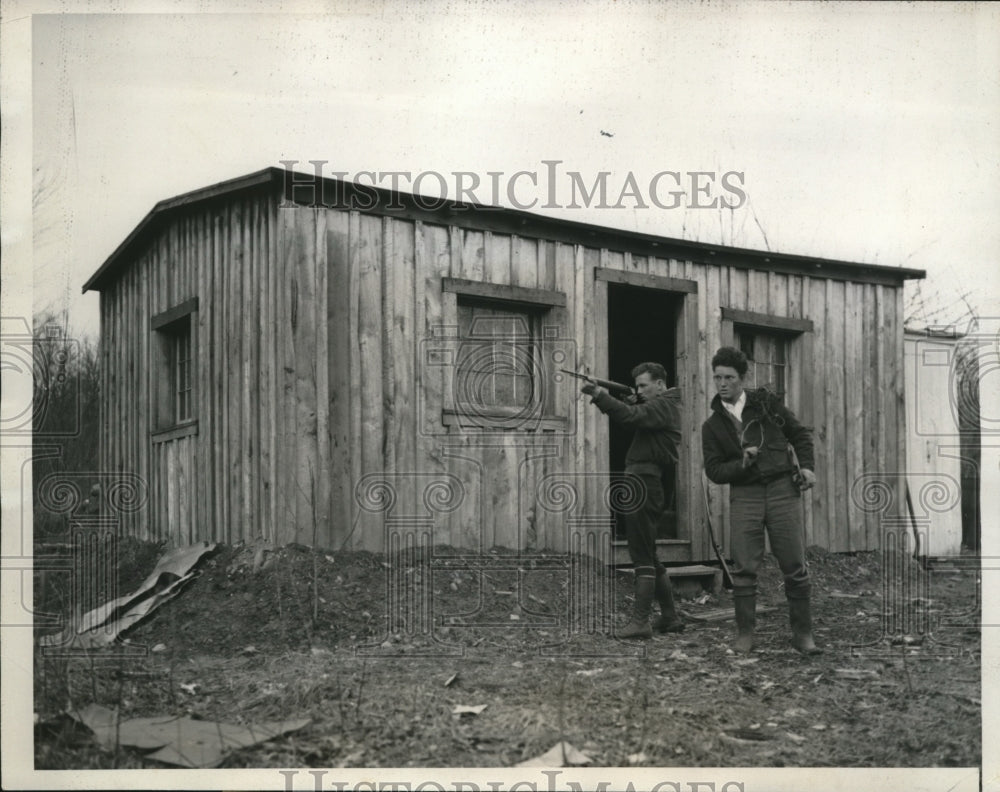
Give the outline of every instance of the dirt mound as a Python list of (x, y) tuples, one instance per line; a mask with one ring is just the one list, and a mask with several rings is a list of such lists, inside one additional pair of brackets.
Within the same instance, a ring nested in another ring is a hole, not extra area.
[[(731, 652), (730, 595), (702, 591), (679, 602), (684, 612), (702, 616), (679, 635), (655, 635), (649, 642), (617, 641), (607, 635), (631, 608), (632, 574), (608, 569), (594, 559), (496, 549), (478, 556), (441, 546), (431, 553), (386, 555), (263, 545), (220, 547), (201, 560), (185, 589), (126, 634), (120, 659), (36, 657), (36, 763), (39, 768), (158, 766), (139, 752), (98, 746), (60, 713), (93, 702), (129, 717), (169, 715), (247, 725), (291, 717), (311, 719), (311, 725), (292, 736), (226, 755), (226, 767), (296, 767), (513, 766), (566, 740), (585, 752), (597, 767), (623, 766), (637, 755), (644, 766), (967, 766), (980, 764), (979, 603), (975, 570), (956, 568), (931, 573), (909, 558), (883, 557), (875, 553), (833, 554), (812, 546), (807, 554), (814, 583), (814, 631), (825, 654), (805, 659), (790, 649), (781, 573), (769, 555), (761, 568), (757, 647), (749, 657)], [(119, 593), (128, 593), (149, 573), (164, 548), (124, 542), (116, 570)], [(455, 716), (455, 707), (484, 707), (476, 715)]]

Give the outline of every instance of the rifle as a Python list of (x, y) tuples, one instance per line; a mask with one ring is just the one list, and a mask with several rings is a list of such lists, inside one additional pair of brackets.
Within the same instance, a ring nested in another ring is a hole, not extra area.
[(717, 540), (713, 527), (711, 513), (711, 507), (708, 492), (707, 477), (702, 472), (702, 486), (706, 508), (706, 517), (710, 540), (714, 551), (721, 565), (723, 576), (723, 584), (726, 589), (731, 590), (734, 586), (733, 579), (720, 545)]
[(805, 484), (797, 454), (791, 443), (788, 443), (787, 448), (789, 459), (795, 469), (792, 478), (794, 483), (800, 491), (805, 491), (810, 487)]
[(560, 371), (571, 376), (588, 381), (606, 389), (612, 394), (619, 393), (623, 395), (628, 395), (637, 396), (637, 392), (633, 386), (608, 380), (598, 378), (564, 369), (560, 369)]

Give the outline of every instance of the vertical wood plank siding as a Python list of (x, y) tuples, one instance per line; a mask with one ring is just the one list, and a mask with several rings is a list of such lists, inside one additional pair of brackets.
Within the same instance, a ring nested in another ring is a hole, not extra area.
[[(102, 380), (100, 451), (103, 470), (137, 475), (144, 481), (148, 500), (144, 510), (121, 516), (120, 530), (128, 535), (184, 543), (199, 539), (233, 541), (261, 536), (273, 538), (274, 414), (275, 331), (270, 325), (277, 312), (274, 230), (277, 217), (277, 199), (262, 195), (198, 208), (176, 217), (159, 229), (118, 279), (101, 292)], [(193, 365), (195, 434), (154, 442), (151, 390), (167, 373), (158, 369), (150, 318), (197, 296), (199, 308), (191, 327), (196, 355)]]
[[(691, 544), (673, 547), (667, 558), (698, 560), (711, 558), (701, 480), (700, 428), (714, 394), (709, 361), (717, 346), (733, 341), (720, 309), (731, 308), (811, 321), (814, 329), (790, 343), (788, 402), (814, 431), (819, 484), (804, 501), (807, 541), (835, 552), (878, 548), (879, 520), (851, 500), (851, 485), (862, 474), (903, 470), (902, 289), (670, 259), (549, 240), (322, 208), (279, 209), (277, 195), (263, 190), (188, 208), (168, 216), (119, 277), (101, 290), (102, 390), (100, 452), (105, 470), (139, 474), (148, 485), (148, 507), (122, 519), (122, 531), (147, 539), (298, 542), (326, 547), (384, 550), (386, 513), (362, 509), (355, 490), (365, 475), (379, 474), (397, 489), (396, 516), (421, 514), (420, 490), (399, 483), (415, 476), (454, 476), (465, 492), (455, 511), (435, 516), (435, 543), (483, 549), (495, 545), (567, 550), (569, 518), (602, 514), (609, 442), (607, 422), (568, 381), (555, 383), (555, 410), (573, 431), (467, 430), (442, 424), (442, 409), (452, 406), (453, 383), (446, 367), (427, 365), (425, 345), (458, 327), (457, 297), (440, 286), (444, 277), (562, 292), (567, 302), (545, 318), (596, 373), (608, 369), (607, 283), (594, 278), (595, 267), (696, 281), (698, 291), (685, 296), (678, 320), (678, 378), (684, 393), (679, 536)], [(198, 432), (170, 440), (152, 440), (151, 390), (166, 372), (157, 371), (150, 318), (197, 296), (194, 414)], [(569, 516), (539, 507), (539, 484), (556, 474), (580, 492), (576, 508)], [(712, 487), (713, 516), (728, 546), (728, 504), (723, 488)]]

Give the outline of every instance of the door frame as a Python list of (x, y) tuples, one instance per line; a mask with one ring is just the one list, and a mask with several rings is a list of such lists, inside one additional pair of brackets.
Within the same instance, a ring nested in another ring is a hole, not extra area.
[[(676, 374), (678, 386), (681, 390), (681, 440), (682, 446), (678, 468), (677, 511), (678, 539), (657, 540), (657, 546), (663, 551), (661, 560), (668, 562), (688, 562), (692, 559), (694, 540), (691, 522), (692, 462), (691, 445), (695, 440), (694, 406), (692, 396), (695, 392), (698, 363), (698, 355), (691, 352), (698, 337), (697, 318), (698, 281), (618, 270), (605, 267), (594, 267), (594, 318), (596, 322), (596, 337), (595, 364), (601, 371), (608, 372), (610, 363), (608, 337), (608, 284), (620, 284), (667, 292), (681, 298), (676, 323)], [(610, 434), (608, 423), (598, 424), (596, 441), (598, 458), (604, 460), (610, 458)], [(625, 542), (613, 541), (615, 563), (628, 560)]]

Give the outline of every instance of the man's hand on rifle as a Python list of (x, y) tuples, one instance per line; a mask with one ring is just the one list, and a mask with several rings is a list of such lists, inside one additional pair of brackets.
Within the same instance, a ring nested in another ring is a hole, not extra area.
[(813, 471), (803, 468), (798, 471), (796, 475), (796, 483), (801, 492), (810, 489), (815, 485), (816, 477)]
[(588, 380), (585, 385), (581, 388), (581, 392), (592, 397), (592, 400), (596, 399), (601, 393), (607, 393), (606, 389), (600, 386), (595, 382)]

